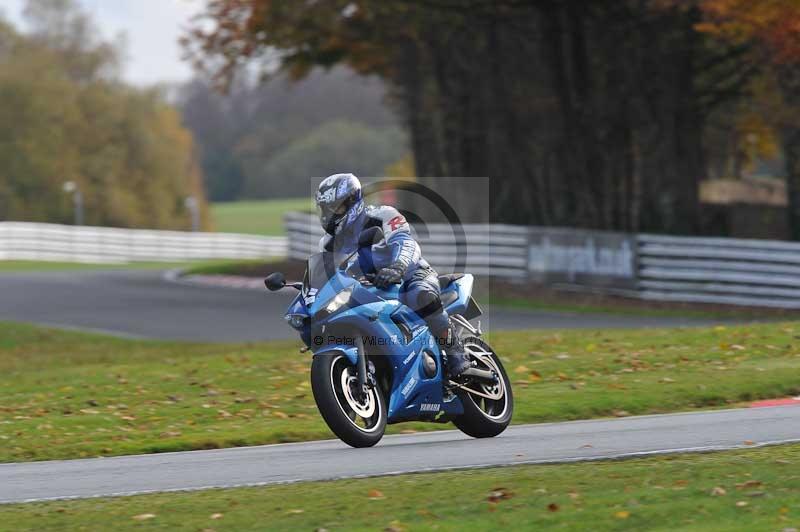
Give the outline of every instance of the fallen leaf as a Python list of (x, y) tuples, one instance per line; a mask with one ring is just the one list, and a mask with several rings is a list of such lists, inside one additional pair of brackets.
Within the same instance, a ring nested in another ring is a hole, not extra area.
[(745, 501), (737, 501), (735, 505), (738, 507), (743, 507), (748, 506), (749, 503)]
[(626, 519), (630, 516), (630, 512), (626, 511), (619, 511), (615, 513), (615, 517), (619, 519)]
[(156, 517), (156, 515), (151, 513), (144, 513), (146, 514), (141, 514), (131, 517), (135, 520), (142, 521), (152, 519)]
[(559, 505), (555, 503), (550, 503), (549, 505), (548, 503), (547, 509), (551, 512), (557, 512), (559, 509)]
[(210, 516), (210, 519), (215, 520), (219, 519), (223, 517), (223, 514), (221, 513), (215, 513)]
[(748, 480), (746, 481), (741, 483), (737, 483), (736, 486), (737, 489), (741, 489), (759, 487), (763, 485), (764, 484), (760, 481), (756, 480)]
[(291, 509), (286, 512), (287, 515), (295, 515), (304, 513), (304, 510), (302, 509)]
[(713, 496), (723, 496), (727, 493), (725, 489), (721, 487), (717, 486), (712, 489), (710, 494)]
[(376, 489), (373, 489), (369, 491), (368, 496), (369, 499), (374, 500), (382, 499), (384, 498), (384, 494), (380, 491)]
[(510, 499), (514, 496), (513, 492), (503, 487), (499, 487), (491, 490), (487, 498), (488, 502), (492, 503), (496, 503), (501, 500), (505, 500)]

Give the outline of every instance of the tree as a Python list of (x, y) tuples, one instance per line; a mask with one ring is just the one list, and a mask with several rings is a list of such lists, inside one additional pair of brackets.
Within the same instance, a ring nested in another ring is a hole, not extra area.
[(631, 0), (414, 0), (319, 0), (298, 9), (296, 3), (277, 0), (214, 0), (188, 37), (186, 46), (198, 65), (225, 86), (245, 61), (260, 60), (271, 69), (277, 63), (294, 77), (302, 77), (313, 67), (346, 63), (361, 74), (377, 74), (387, 81), (410, 136), (417, 174), (435, 189), (439, 177), (490, 176), (493, 188), (491, 204), (469, 211), (478, 215), (489, 212), (492, 220), (523, 224), (564, 225), (604, 229), (695, 233), (703, 231), (697, 184), (705, 177), (707, 165), (703, 137), (708, 116), (717, 107), (737, 97), (753, 72), (740, 68), (741, 47), (720, 42), (695, 29), (704, 16), (697, 1), (682, 2)]
[[(401, 157), (407, 150), (407, 139), (385, 100), (386, 86), (378, 79), (359, 76), (347, 67), (341, 66), (326, 72), (315, 68), (303, 81), (291, 82), (283, 75), (275, 74), (260, 85), (241, 79), (225, 94), (220, 94), (206, 83), (196, 81), (186, 86), (182, 92), (180, 105), (186, 126), (192, 131), (200, 149), (207, 190), (212, 200), (228, 201), (244, 197), (270, 197), (308, 194), (308, 179), (330, 169), (378, 175), (385, 165)], [(320, 132), (327, 132), (333, 137), (321, 140)], [(321, 149), (319, 153), (310, 152), (311, 146)]]
[(750, 63), (760, 67), (765, 66), (769, 73), (777, 82), (783, 101), (773, 107), (774, 114), (770, 118), (776, 125), (780, 133), (787, 164), (787, 189), (789, 204), (788, 213), (790, 230), (793, 239), (800, 240), (800, 0), (762, 0), (758, 2), (743, 0), (705, 0), (702, 4), (704, 19), (698, 26), (699, 30), (730, 42), (751, 47)]
[(180, 116), (157, 90), (134, 89), (121, 84), (112, 74), (117, 63), (117, 51), (107, 43), (95, 41), (90, 22), (71, 0), (31, 0), (26, 13), (33, 29), (31, 35), (20, 35), (8, 25), (0, 24), (0, 119), (6, 127), (0, 128), (0, 219), (58, 222), (72, 221), (70, 202), (61, 188), (67, 180), (77, 183), (85, 198), (86, 222), (95, 225), (189, 229), (190, 221), (182, 201), (190, 194), (203, 201), (202, 181), (196, 164), (192, 136), (181, 124)]

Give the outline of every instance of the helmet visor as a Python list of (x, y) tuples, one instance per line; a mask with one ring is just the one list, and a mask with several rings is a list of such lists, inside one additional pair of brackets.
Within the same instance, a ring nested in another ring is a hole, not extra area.
[(330, 232), (338, 221), (347, 213), (348, 207), (347, 203), (343, 201), (335, 202), (317, 204), (317, 211), (322, 227), (326, 229), (326, 231)]

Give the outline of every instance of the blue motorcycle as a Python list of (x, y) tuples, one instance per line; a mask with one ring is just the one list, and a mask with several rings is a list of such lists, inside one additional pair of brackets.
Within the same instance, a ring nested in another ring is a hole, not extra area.
[(405, 421), (452, 422), (464, 433), (477, 438), (496, 436), (505, 430), (512, 418), (513, 398), (510, 383), (499, 357), (481, 337), (480, 324), (474, 326), (469, 322), (482, 314), (471, 294), (474, 280), (471, 274), (441, 275), (442, 301), (457, 328), (473, 366), (455, 381), (447, 376), (446, 354), (417, 314), (399, 301), (399, 284), (382, 290), (371, 283), (372, 274), (364, 272), (355, 257), (383, 238), (379, 228), (372, 228), (359, 238), (359, 251), (339, 261), (331, 251), (309, 256), (303, 281), (287, 283), (282, 272), (273, 273), (264, 281), (269, 290), (276, 291), (288, 286), (300, 291), (290, 305), (285, 318), (312, 351), (311, 384), (317, 407), (330, 429), (343, 441), (352, 447), (370, 447), (380, 441), (387, 425)]

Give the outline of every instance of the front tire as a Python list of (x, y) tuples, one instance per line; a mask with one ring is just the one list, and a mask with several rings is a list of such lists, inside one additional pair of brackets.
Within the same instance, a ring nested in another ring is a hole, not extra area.
[(325, 422), (338, 438), (352, 447), (360, 448), (373, 446), (380, 441), (384, 433), (387, 421), (386, 404), (378, 384), (362, 398), (358, 398), (357, 370), (344, 355), (336, 353), (314, 356), (311, 371), (311, 382), (314, 399)]
[(499, 377), (501, 381), (494, 385), (477, 382), (468, 382), (463, 385), (473, 391), (480, 392), (483, 396), (471, 392), (462, 388), (455, 388), (455, 392), (462, 401), (464, 413), (453, 420), (457, 428), (468, 435), (477, 438), (484, 438), (497, 436), (505, 430), (510, 423), (513, 413), (513, 395), (509, 379), (499, 358), (489, 345), (478, 337), (470, 336), (463, 339), (465, 349), (470, 359), (477, 362), (477, 368), (493, 370)]

